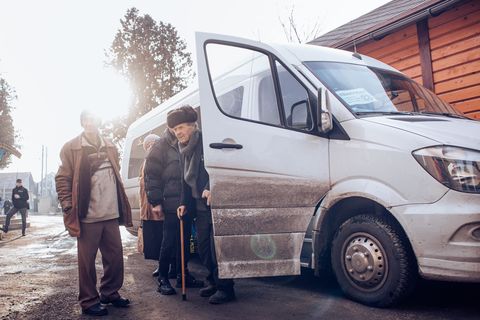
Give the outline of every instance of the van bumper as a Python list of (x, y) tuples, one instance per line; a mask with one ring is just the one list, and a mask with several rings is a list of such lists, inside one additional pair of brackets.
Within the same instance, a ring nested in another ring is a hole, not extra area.
[(390, 210), (403, 226), (413, 248), (417, 259), (420, 275), (427, 279), (469, 282), (480, 282), (480, 194), (471, 194), (458, 192), (450, 190), (438, 201), (432, 204), (419, 204), (394, 207)]

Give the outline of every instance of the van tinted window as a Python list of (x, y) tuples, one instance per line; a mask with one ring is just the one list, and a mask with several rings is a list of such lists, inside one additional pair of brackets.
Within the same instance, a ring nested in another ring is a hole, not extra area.
[(139, 176), (141, 167), (145, 157), (145, 153), (141, 144), (143, 140), (143, 136), (133, 140), (131, 147), (129, 162), (128, 177), (130, 179), (135, 178)]
[(139, 177), (141, 168), (146, 156), (146, 153), (143, 148), (143, 140), (148, 134), (152, 133), (161, 136), (163, 132), (164, 132), (166, 128), (166, 124), (164, 124), (146, 133), (141, 136), (134, 139), (131, 145), (131, 149), (130, 154), (128, 166), (128, 179), (131, 179)]

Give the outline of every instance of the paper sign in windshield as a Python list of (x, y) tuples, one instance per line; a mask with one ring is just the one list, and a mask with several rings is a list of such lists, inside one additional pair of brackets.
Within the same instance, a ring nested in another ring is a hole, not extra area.
[(377, 101), (370, 93), (363, 88), (356, 88), (358, 89), (342, 90), (336, 91), (336, 92), (345, 102), (351, 106), (355, 105), (366, 104), (372, 103)]

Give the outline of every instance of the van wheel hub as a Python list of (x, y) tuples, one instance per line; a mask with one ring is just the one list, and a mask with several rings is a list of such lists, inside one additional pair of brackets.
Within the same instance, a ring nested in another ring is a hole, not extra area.
[(388, 263), (383, 248), (378, 240), (374, 237), (366, 233), (355, 233), (350, 236), (344, 244), (344, 267), (348, 278), (351, 283), (360, 289), (369, 291), (374, 290), (384, 283), (388, 269)]

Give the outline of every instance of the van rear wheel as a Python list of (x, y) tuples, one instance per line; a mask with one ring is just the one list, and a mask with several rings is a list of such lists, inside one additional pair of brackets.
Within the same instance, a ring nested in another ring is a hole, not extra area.
[(416, 276), (416, 265), (414, 257), (407, 242), (401, 234), (384, 218), (368, 215), (360, 215), (351, 218), (341, 225), (334, 238), (331, 251), (331, 261), (334, 273), (341, 288), (346, 295), (352, 299), (367, 305), (379, 307), (388, 307), (396, 304), (410, 294), (414, 287)]

